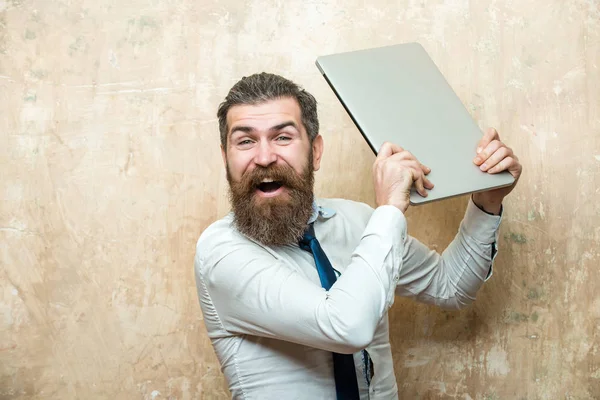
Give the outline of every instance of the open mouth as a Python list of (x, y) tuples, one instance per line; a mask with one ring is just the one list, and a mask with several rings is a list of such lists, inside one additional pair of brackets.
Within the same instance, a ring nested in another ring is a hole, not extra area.
[(279, 182), (275, 181), (265, 181), (260, 183), (257, 187), (258, 190), (262, 192), (267, 194), (272, 193), (274, 193), (279, 190), (282, 186), (283, 185)]

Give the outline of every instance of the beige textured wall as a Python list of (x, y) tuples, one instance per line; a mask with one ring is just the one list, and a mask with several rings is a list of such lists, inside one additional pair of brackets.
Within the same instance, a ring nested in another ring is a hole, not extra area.
[[(597, 0), (540, 0), (522, 1), (470, 0), (230, 1), (0, 0), (0, 399), (225, 399), (229, 395), (205, 331), (194, 287), (192, 263), (195, 242), (203, 228), (228, 210), (225, 181), (218, 149), (216, 107), (230, 86), (243, 75), (265, 70), (286, 75), (304, 85), (318, 97), (327, 153), (316, 185), (319, 196), (353, 198), (373, 204), (370, 173), (373, 156), (316, 69), (313, 60), (322, 54), (410, 41), (422, 42), (481, 127), (495, 126), (522, 158), (526, 174), (507, 203), (495, 275), (469, 310), (447, 313), (399, 298), (390, 315), (397, 377), (402, 399), (600, 399), (600, 286), (597, 274), (600, 255), (600, 6)], [(461, 221), (465, 198), (409, 210), (410, 233), (441, 251)]]

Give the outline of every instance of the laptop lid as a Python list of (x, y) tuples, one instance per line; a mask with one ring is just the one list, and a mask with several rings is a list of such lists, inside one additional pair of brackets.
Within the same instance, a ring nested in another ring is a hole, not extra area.
[(436, 185), (426, 198), (421, 197), (413, 188), (411, 192), (411, 204), (416, 205), (470, 193), (511, 185), (515, 179), (507, 172), (492, 175), (481, 171), (472, 161), (476, 154), (476, 147), (483, 134), (423, 47), (416, 42), (317, 57), (316, 64), (342, 104), (375, 154), (386, 141), (393, 142), (414, 154), (420, 162), (430, 167), (432, 171), (427, 177)]

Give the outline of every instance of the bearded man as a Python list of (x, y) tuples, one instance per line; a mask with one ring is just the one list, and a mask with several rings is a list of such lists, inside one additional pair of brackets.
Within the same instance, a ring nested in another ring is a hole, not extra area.
[[(218, 111), (222, 155), (230, 188), (231, 214), (207, 227), (197, 243), (195, 266), (197, 288), (206, 327), (234, 399), (294, 399), (397, 399), (398, 392), (391, 354), (387, 313), (396, 295), (409, 297), (447, 309), (459, 309), (470, 304), (481, 286), (491, 276), (503, 199), (514, 186), (472, 195), (456, 237), (441, 256), (407, 234), (406, 212), (412, 185), (424, 197), (434, 185), (426, 178), (431, 169), (419, 163), (411, 153), (394, 144), (387, 143), (382, 146), (374, 163), (373, 178), (377, 208), (344, 199), (316, 199), (313, 194), (313, 173), (319, 169), (323, 153), (323, 139), (319, 132), (316, 101), (313, 96), (294, 83), (278, 75), (263, 73), (243, 78), (232, 87)], [(483, 137), (473, 162), (487, 173), (510, 172), (518, 181), (522, 168), (514, 153), (501, 142), (496, 131), (490, 128)]]

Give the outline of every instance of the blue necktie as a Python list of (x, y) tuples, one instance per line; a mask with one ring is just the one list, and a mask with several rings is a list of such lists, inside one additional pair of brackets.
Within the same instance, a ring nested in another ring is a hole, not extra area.
[[(358, 385), (353, 356), (352, 354), (343, 354), (333, 353), (334, 375), (336, 388), (337, 400), (358, 400), (359, 396)], [(329, 290), (337, 279), (333, 268), (325, 253), (321, 247), (315, 235), (313, 224), (310, 224), (299, 243), (301, 249), (312, 253), (314, 258), (317, 270), (322, 286), (325, 290)]]

